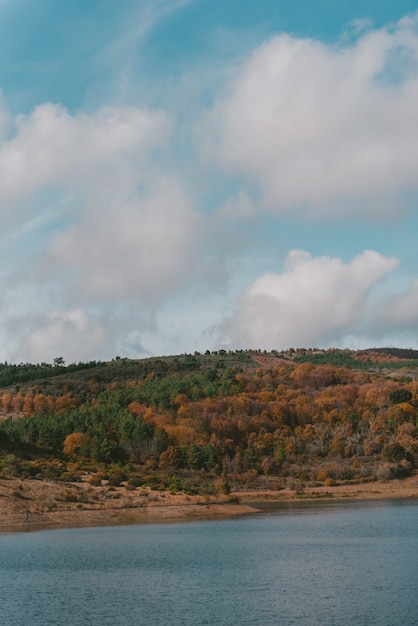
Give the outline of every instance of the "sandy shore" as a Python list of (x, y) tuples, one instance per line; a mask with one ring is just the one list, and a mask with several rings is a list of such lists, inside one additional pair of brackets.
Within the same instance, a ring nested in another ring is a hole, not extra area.
[(13, 478), (6, 480), (0, 480), (0, 532), (30, 531), (48, 528), (95, 526), (123, 524), (169, 522), (234, 516), (256, 511), (254, 508), (242, 504), (233, 496), (206, 497), (155, 491), (148, 488), (144, 489), (127, 490), (125, 486), (117, 487), (94, 487), (85, 482), (79, 483), (61, 483), (33, 480), (28, 479), (23, 481)]
[(18, 479), (0, 480), (0, 532), (30, 531), (51, 528), (98, 526), (123, 524), (154, 523), (221, 518), (255, 513), (267, 504), (306, 500), (344, 500), (410, 498), (418, 498), (418, 473), (406, 479), (358, 484), (346, 484), (338, 486), (307, 488), (300, 494), (290, 490), (270, 491), (239, 491), (226, 496), (213, 497), (193, 496), (154, 491), (140, 488), (130, 491), (125, 488), (94, 487), (86, 483), (76, 483), (66, 484), (33, 480), (22, 481)]
[(309, 487), (298, 493), (289, 490), (271, 491), (241, 491), (239, 494), (241, 503), (246, 504), (250, 503), (255, 506), (258, 501), (265, 503), (266, 502), (294, 501), (326, 499), (333, 500), (360, 500), (383, 499), (412, 498), (418, 498), (418, 472), (414, 475), (402, 480), (378, 481), (363, 483), (346, 483), (341, 485), (329, 486)]

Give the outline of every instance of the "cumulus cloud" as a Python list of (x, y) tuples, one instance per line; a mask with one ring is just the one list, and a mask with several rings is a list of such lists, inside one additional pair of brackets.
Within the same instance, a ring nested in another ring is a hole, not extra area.
[(323, 257), (312, 257), (307, 251), (293, 249), (288, 255), (283, 273), (279, 274), (268, 273), (261, 276), (248, 286), (239, 299), (233, 316), (224, 323), (222, 343), (227, 346), (269, 349), (285, 349), (291, 347), (311, 347), (331, 344), (339, 341), (357, 327), (361, 327), (368, 315), (368, 297), (372, 288), (398, 266), (398, 261), (373, 251), (365, 251), (346, 264), (338, 258)]
[(77, 281), (69, 286), (72, 295), (90, 300), (112, 297), (136, 295), (146, 301), (172, 291), (195, 266), (191, 258), (198, 243), (201, 221), (179, 179), (171, 173), (163, 153), (169, 150), (172, 125), (166, 113), (130, 107), (107, 107), (89, 114), (84, 113), (72, 114), (59, 105), (47, 103), (37, 107), (30, 115), (17, 117), (11, 138), (4, 138), (0, 145), (0, 212), (11, 221), (21, 221), (20, 210), (28, 222), (42, 223), (38, 216), (45, 211), (44, 201), (52, 203), (56, 220), (61, 213), (63, 222), (47, 242), (43, 268), (51, 267), (50, 275), (67, 270)]
[(193, 274), (196, 267), (195, 257), (201, 238), (201, 219), (194, 211), (189, 199), (174, 180), (160, 177), (145, 197), (134, 198), (128, 203), (113, 201), (108, 207), (98, 206), (91, 208), (78, 223), (67, 230), (54, 235), (46, 261), (53, 271), (74, 270), (76, 274), (72, 284), (72, 296), (86, 302), (116, 298), (136, 296), (142, 305), (150, 305), (176, 290)]
[(19, 361), (28, 362), (51, 362), (56, 356), (63, 356), (67, 362), (74, 362), (91, 359), (94, 354), (96, 358), (108, 354), (109, 347), (113, 347), (113, 341), (103, 320), (99, 316), (91, 315), (79, 309), (74, 309), (66, 312), (48, 311), (16, 317), (7, 324), (8, 333), (15, 338), (14, 346), (10, 345), (10, 354), (14, 353)]
[[(145, 324), (148, 328), (156, 307), (191, 280), (202, 265), (199, 261), (208, 231), (204, 219), (194, 208), (193, 199), (172, 166), (170, 159), (172, 122), (166, 113), (132, 107), (106, 107), (90, 113), (72, 113), (59, 105), (44, 103), (28, 115), (11, 118), (3, 106), (0, 123), (6, 130), (0, 134), (0, 211), (4, 227), (2, 235), (10, 241), (18, 237), (26, 242), (12, 268), (3, 267), (3, 298), (10, 303), (1, 317), (16, 339), (3, 353), (9, 360), (15, 353), (37, 361), (55, 352), (61, 352), (67, 360), (112, 352), (126, 333), (134, 333)], [(11, 304), (29, 289), (35, 296), (16, 307)], [(116, 310), (121, 319), (119, 330), (106, 318)]]
[[(355, 42), (347, 38), (333, 45), (280, 34), (256, 49), (242, 65), (212, 69), (211, 85), (229, 82), (209, 112), (196, 120), (196, 102), (186, 104), (185, 93), (170, 99), (174, 86), (161, 84), (161, 101), (166, 97), (167, 111), (135, 106), (107, 106), (85, 112), (75, 112), (47, 101), (25, 115), (12, 115), (0, 97), (0, 213), (2, 220), (1, 316), (4, 328), (1, 358), (40, 361), (62, 355), (68, 361), (167, 350), (167, 346), (194, 346), (203, 329), (230, 312), (245, 268), (253, 258), (256, 267), (268, 268), (269, 259), (260, 260), (261, 241), (254, 225), (254, 213), (270, 212), (271, 242), (279, 231), (281, 215), (320, 217), (355, 215), (385, 217), (405, 207), (407, 198), (418, 191), (418, 15), (374, 32), (359, 24)], [(368, 336), (383, 336), (386, 329), (418, 330), (418, 283), (400, 296), (376, 302), (374, 286), (396, 267), (397, 260), (367, 251), (346, 264), (340, 259), (292, 250), (282, 273), (261, 275), (242, 294), (231, 317), (221, 327), (225, 346), (266, 348), (341, 343), (345, 337), (368, 331)], [(165, 3), (146, 3), (151, 17), (146, 27), (133, 25), (132, 37), (106, 49), (118, 67), (126, 44), (127, 93), (137, 78), (137, 41), (149, 33), (156, 20), (165, 15)], [(201, 162), (189, 137), (199, 125), (201, 146), (207, 160)], [(378, 247), (373, 238), (364, 247)], [(178, 9), (188, 0), (177, 0)], [(116, 97), (123, 102), (123, 90)]]
[(416, 334), (418, 331), (418, 279), (415, 279), (407, 290), (401, 293), (393, 294), (385, 299), (375, 310), (376, 328), (377, 332), (383, 333), (383, 331), (395, 333), (399, 335), (410, 335), (413, 339), (412, 344), (415, 344), (416, 338)]
[(262, 194), (264, 202), (274, 212), (299, 211), (315, 216), (363, 213), (366, 209), (373, 217), (393, 214), (401, 208), (410, 192), (418, 190), (418, 16), (414, 15), (386, 28), (365, 33), (353, 43), (326, 44), (309, 39), (301, 39), (285, 34), (274, 37), (256, 50), (238, 70), (229, 88), (217, 101), (206, 119), (203, 143), (206, 157), (213, 158), (232, 173), (244, 175)]
[(37, 194), (52, 188), (60, 191), (62, 196), (85, 194), (100, 194), (104, 197), (107, 191), (114, 189), (115, 185), (121, 190), (125, 184), (130, 188), (137, 183), (138, 172), (152, 157), (152, 152), (163, 147), (170, 136), (171, 124), (166, 115), (160, 112), (151, 112), (133, 107), (118, 108), (106, 107), (90, 114), (80, 113), (73, 115), (60, 105), (45, 103), (37, 107), (28, 115), (19, 115), (15, 119), (9, 136), (3, 136), (0, 146), (0, 210), (4, 217), (8, 212), (16, 216), (16, 208), (30, 196), (32, 208)]

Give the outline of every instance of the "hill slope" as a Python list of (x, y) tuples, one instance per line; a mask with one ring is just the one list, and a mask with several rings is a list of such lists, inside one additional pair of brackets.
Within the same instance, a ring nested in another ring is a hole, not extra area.
[[(117, 359), (110, 362), (69, 365), (0, 365), (0, 481), (42, 481), (62, 485), (88, 484), (99, 498), (120, 489), (133, 496), (140, 488), (182, 493), (189, 497), (208, 497), (246, 489), (303, 491), (377, 480), (394, 480), (412, 475), (418, 462), (417, 418), (418, 410), (418, 352), (392, 349), (375, 349), (366, 351), (330, 350), (292, 350), (285, 352), (236, 351), (174, 356), (139, 360)], [(66, 497), (84, 507), (73, 488)]]

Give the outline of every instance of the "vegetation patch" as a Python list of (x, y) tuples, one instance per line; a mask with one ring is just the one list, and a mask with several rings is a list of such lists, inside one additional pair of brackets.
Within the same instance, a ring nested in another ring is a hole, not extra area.
[[(146, 487), (163, 492), (210, 496), (247, 488), (257, 489), (286, 488), (302, 494), (307, 486), (326, 486), (377, 479), (391, 480), (411, 475), (418, 463), (417, 421), (418, 407), (418, 387), (412, 372), (418, 368), (417, 355), (404, 351), (291, 350), (284, 353), (255, 351), (219, 352), (139, 360), (117, 359), (108, 363), (36, 365), (0, 366), (0, 379), (5, 385), (0, 391), (0, 479), (34, 479), (75, 484), (86, 480), (92, 488), (122, 488), (131, 492)], [(409, 377), (402, 375), (405, 368), (409, 368)], [(80, 497), (69, 490), (68, 497)]]

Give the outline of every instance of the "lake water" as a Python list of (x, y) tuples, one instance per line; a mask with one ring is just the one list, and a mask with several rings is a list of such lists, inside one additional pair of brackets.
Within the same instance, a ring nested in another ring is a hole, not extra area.
[(165, 525), (147, 525), (60, 530), (0, 535), (0, 622), (1, 626), (168, 625), (218, 625), (409, 626), (418, 625), (418, 503), (413, 501), (381, 502), (327, 503), (289, 505), (255, 516), (227, 520)]

